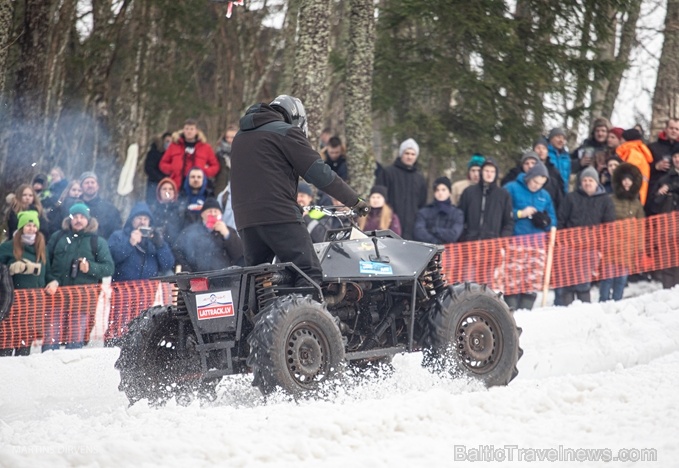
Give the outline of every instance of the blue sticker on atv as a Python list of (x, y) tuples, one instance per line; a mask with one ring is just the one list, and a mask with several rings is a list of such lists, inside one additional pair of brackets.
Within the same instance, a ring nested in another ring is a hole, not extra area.
[(360, 261), (360, 273), (363, 274), (388, 275), (393, 275), (393, 270), (391, 265), (383, 263), (375, 262)]

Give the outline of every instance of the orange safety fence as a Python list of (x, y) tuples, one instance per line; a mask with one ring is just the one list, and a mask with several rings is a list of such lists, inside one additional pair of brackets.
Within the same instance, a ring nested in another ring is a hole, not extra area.
[[(74, 341), (74, 332), (86, 327), (85, 341), (102, 343), (117, 338), (125, 332), (127, 323), (141, 311), (153, 305), (171, 303), (171, 285), (152, 280), (145, 280), (83, 286), (60, 287), (55, 295), (49, 296), (41, 289), (27, 289), (15, 290), (14, 302), (8, 318), (0, 323), (0, 349), (28, 346), (35, 340), (42, 340), (47, 336), (63, 343)], [(556, 288), (591, 282), (623, 275), (635, 274), (679, 266), (679, 211), (638, 220), (629, 219), (592, 227), (556, 230), (549, 287)], [(494, 289), (509, 294), (544, 290), (548, 262), (550, 233), (546, 233), (446, 245), (442, 258), (443, 269), (449, 283), (472, 281), (487, 284)]]

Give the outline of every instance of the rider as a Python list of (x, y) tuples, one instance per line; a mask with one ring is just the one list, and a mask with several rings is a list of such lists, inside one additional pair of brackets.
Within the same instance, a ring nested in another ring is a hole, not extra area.
[[(272, 261), (275, 255), (282, 262), (292, 262), (312, 279), (320, 283), (322, 276), (322, 270), (296, 199), (299, 176), (364, 216), (370, 208), (367, 203), (326, 165), (307, 140), (307, 124), (304, 106), (298, 98), (281, 94), (269, 104), (261, 103), (252, 105), (240, 120), (240, 130), (232, 142), (232, 205), (237, 226), (244, 245), (245, 265), (250, 266)], [(298, 284), (304, 284), (303, 279), (298, 278)]]

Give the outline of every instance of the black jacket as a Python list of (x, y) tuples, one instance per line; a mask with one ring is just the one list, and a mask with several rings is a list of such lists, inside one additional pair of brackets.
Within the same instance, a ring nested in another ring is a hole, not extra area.
[(604, 223), (615, 221), (616, 217), (615, 208), (612, 199), (600, 184), (598, 190), (594, 195), (589, 196), (580, 188), (567, 194), (558, 212), (558, 229), (575, 227), (594, 226)]
[(402, 238), (414, 240), (414, 226), (418, 210), (426, 205), (427, 187), (425, 178), (418, 170), (417, 164), (410, 166), (405, 165), (398, 157), (392, 165), (383, 169), (378, 175), (376, 184), (385, 186), (388, 190), (387, 202), (398, 216), (402, 227)]
[(161, 180), (167, 176), (158, 168), (164, 152), (164, 149), (158, 147), (158, 145), (163, 143), (153, 142), (150, 146), (150, 148), (146, 156), (144, 168), (146, 174), (149, 182), (157, 183)]
[(239, 229), (262, 225), (296, 222), (303, 222), (301, 211), (296, 201), (298, 180), (300, 176), (321, 190), (331, 195), (345, 205), (352, 206), (358, 202), (358, 194), (339, 178), (312, 147), (301, 129), (284, 122), (282, 116), (268, 105), (263, 103), (252, 106), (240, 120), (240, 130), (232, 142), (231, 173), (232, 205), (236, 223)]
[(177, 264), (181, 265), (183, 271), (193, 272), (218, 270), (235, 265), (243, 265), (243, 247), (242, 242), (235, 230), (228, 228), (230, 236), (227, 240), (217, 231), (209, 231), (202, 222), (189, 225), (181, 232), (174, 246), (175, 259)]
[(98, 235), (107, 240), (111, 235), (115, 231), (122, 228), (122, 220), (121, 215), (117, 208), (110, 202), (101, 198), (99, 195), (88, 201), (82, 200), (90, 209), (91, 216), (96, 218), (98, 222)]
[(469, 186), (461, 195), (459, 207), (464, 213), (464, 229), (460, 241), (469, 241), (507, 237), (513, 234), (514, 225), (511, 196), (504, 188), (498, 187), (495, 183), (487, 184), (482, 180), (477, 184)]
[[(658, 179), (657, 184), (653, 193), (649, 193), (647, 204), (647, 208), (650, 215), (656, 214), (667, 213), (674, 211), (679, 211), (679, 172), (672, 167), (665, 175)], [(661, 186), (666, 184), (669, 188), (667, 195), (661, 195), (656, 192)]]
[(338, 159), (334, 161), (329, 158), (326, 159), (325, 162), (337, 175), (345, 181), (349, 181), (348, 172), (348, 167), (346, 158), (343, 154)]
[(668, 172), (662, 171), (658, 171), (655, 166), (660, 161), (666, 156), (670, 156), (675, 153), (679, 152), (679, 141), (672, 141), (666, 138), (665, 132), (661, 132), (658, 136), (658, 140), (648, 146), (653, 156), (653, 163), (651, 163), (651, 170), (649, 182), (649, 196), (647, 202), (651, 199), (650, 194), (656, 192), (659, 186), (657, 186), (659, 179), (669, 173)]
[(435, 201), (418, 211), (414, 231), (415, 240), (425, 242), (436, 244), (445, 244), (457, 242), (462, 232), (464, 225), (464, 215), (462, 211), (450, 203), (443, 203)]

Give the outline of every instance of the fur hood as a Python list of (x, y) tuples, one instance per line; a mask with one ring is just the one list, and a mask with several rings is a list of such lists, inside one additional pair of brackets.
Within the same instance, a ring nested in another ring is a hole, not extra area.
[[(183, 142), (183, 129), (177, 131), (172, 134), (172, 142), (175, 143), (179, 143), (180, 139), (180, 137)], [(205, 135), (202, 131), (203, 130), (198, 130), (197, 137), (197, 141), (204, 143), (207, 143), (207, 139)]]
[[(622, 163), (614, 170), (611, 181), (612, 181), (613, 192), (616, 198), (631, 200), (637, 198), (641, 188), (643, 180), (640, 170), (634, 165), (627, 163)], [(626, 191), (622, 186), (622, 180), (626, 177), (631, 177), (633, 183), (630, 191)]]
[[(97, 233), (99, 227), (98, 222), (95, 217), (91, 217), (87, 225), (84, 230), (85, 233)], [(66, 217), (62, 222), (61, 229), (66, 231), (71, 232), (70, 217)]]

